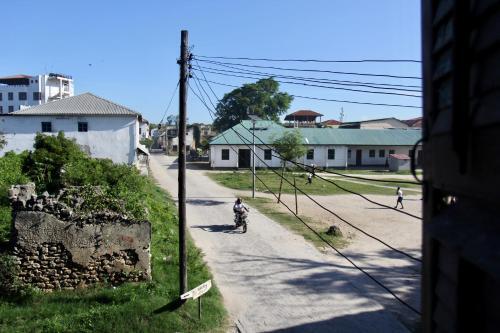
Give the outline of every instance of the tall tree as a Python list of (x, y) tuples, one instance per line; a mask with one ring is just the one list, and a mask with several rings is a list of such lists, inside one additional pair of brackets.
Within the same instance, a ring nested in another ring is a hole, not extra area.
[(218, 131), (223, 131), (237, 124), (242, 120), (248, 119), (248, 113), (252, 113), (257, 115), (262, 119), (277, 121), (279, 120), (279, 116), (287, 111), (293, 99), (289, 94), (279, 91), (279, 83), (272, 78), (266, 78), (250, 84), (244, 84), (242, 87), (235, 89), (229, 93), (225, 94), (221, 101), (216, 105), (216, 116), (214, 122), (214, 126)]

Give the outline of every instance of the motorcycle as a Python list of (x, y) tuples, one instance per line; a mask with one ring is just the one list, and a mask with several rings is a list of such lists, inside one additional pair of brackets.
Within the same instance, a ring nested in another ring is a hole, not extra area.
[(235, 225), (235, 229), (242, 227), (242, 232), (245, 233), (247, 232), (248, 218), (248, 214), (245, 210), (244, 212), (240, 213), (235, 212), (235, 216), (234, 221)]

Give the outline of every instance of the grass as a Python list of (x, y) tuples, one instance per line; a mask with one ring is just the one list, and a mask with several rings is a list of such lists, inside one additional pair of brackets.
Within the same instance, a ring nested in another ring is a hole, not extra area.
[[(284, 226), (296, 234), (303, 236), (305, 240), (306, 240), (322, 251), (328, 246), (320, 239), (291, 213), (287, 211), (283, 212), (279, 207), (275, 200), (259, 197), (254, 198), (248, 197), (244, 197), (244, 201), (266, 216)], [(305, 216), (299, 215), (301, 219), (302, 219), (315, 230), (324, 238), (328, 240), (335, 248), (342, 248), (348, 245), (349, 242), (345, 235), (343, 237), (333, 236), (326, 234), (326, 229), (325, 224), (314, 220)]]
[[(295, 175), (297, 187), (307, 193), (313, 195), (335, 195), (349, 193), (334, 185), (318, 178), (314, 178), (311, 184), (306, 184), (307, 180), (304, 173), (298, 174), (297, 173), (285, 172), (284, 177), (293, 184), (293, 175)], [(238, 190), (252, 190), (252, 174), (248, 171), (234, 171), (232, 172), (212, 172), (206, 173), (210, 178), (226, 187)], [(386, 183), (394, 188), (387, 188), (368, 183), (361, 184), (348, 181), (338, 180), (334, 180), (338, 185), (351, 191), (363, 194), (395, 195), (395, 189), (398, 185), (394, 183)], [(280, 184), (280, 176), (269, 170), (257, 170), (257, 176), (274, 192), (278, 192)], [(294, 190), (293, 186), (283, 180), (282, 193), (294, 194)], [(256, 178), (256, 190), (262, 192), (268, 192), (265, 186)], [(410, 192), (406, 194), (416, 194), (417, 192)]]
[[(203, 310), (202, 321), (197, 318), (197, 301), (189, 301), (175, 311), (162, 310), (155, 312), (178, 298), (178, 230), (176, 208), (167, 194), (149, 181), (150, 185), (144, 194), (145, 198), (144, 202), (152, 225), (152, 243), (151, 248), (152, 282), (134, 284), (130, 283), (119, 286), (115, 289), (105, 285), (74, 291), (60, 291), (49, 294), (34, 291), (21, 303), (6, 299), (0, 299), (0, 332), (223, 332), (226, 327), (226, 312), (222, 304), (221, 296), (216, 286), (203, 296)], [(201, 252), (189, 241), (188, 250), (188, 286), (192, 288), (212, 278), (203, 260)]]
[[(331, 171), (344, 174), (350, 174), (371, 175), (382, 175), (380, 174), (387, 175), (412, 175), (410, 170), (403, 170), (397, 171), (395, 172), (384, 169), (375, 169), (371, 170), (363, 169), (331, 169)], [(416, 172), (417, 175), (421, 175), (423, 170), (417, 169)]]

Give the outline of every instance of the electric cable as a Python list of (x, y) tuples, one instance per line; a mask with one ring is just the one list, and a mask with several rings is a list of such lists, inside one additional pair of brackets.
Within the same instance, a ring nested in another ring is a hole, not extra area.
[(371, 59), (349, 60), (331, 60), (309, 59), (282, 59), (260, 58), (238, 57), (214, 56), (194, 55), (200, 58), (215, 59), (238, 60), (264, 61), (275, 62), (306, 62), (329, 63), (365, 63), (369, 62), (374, 63), (422, 63), (418, 60), (402, 59)]
[(160, 124), (162, 123), (170, 107), (176, 92), (179, 86), (180, 82), (178, 81), (176, 86), (173, 92), (167, 107), (159, 123)]
[(231, 63), (215, 61), (210, 60), (198, 59), (198, 60), (203, 62), (208, 63), (219, 65), (220, 64), (224, 64), (243, 67), (258, 68), (279, 70), (286, 71), (306, 72), (323, 73), (335, 74), (344, 75), (361, 76), (378, 77), (382, 77), (402, 79), (410, 79), (421, 80), (421, 77), (411, 76), (405, 76), (385, 74), (367, 73), (351, 72), (335, 71), (327, 70), (311, 69), (289, 68), (270, 66), (266, 66), (246, 64), (236, 63)]
[[(386, 95), (392, 95), (417, 98), (422, 98), (422, 96), (401, 93), (391, 92), (373, 91), (357, 89), (345, 88), (329, 86), (313, 84), (309, 83), (297, 82), (278, 80), (275, 81), (286, 84), (299, 85), (311, 87), (330, 89), (335, 90), (339, 90), (355, 92), (375, 94)], [(245, 78), (257, 80), (263, 79), (265, 77), (253, 77), (241, 75), (223, 73), (215, 71), (205, 70), (205, 72), (220, 75), (232, 77)], [(200, 71), (200, 68), (192, 68), (195, 70)]]
[(229, 70), (227, 69), (202, 66), (198, 64), (194, 67), (205, 71), (210, 70), (221, 72), (240, 74), (260, 75), (266, 77), (273, 77), (297, 80), (301, 81), (328, 84), (346, 86), (360, 86), (374, 89), (403, 91), (414, 92), (421, 92), (421, 89), (406, 89), (409, 88), (420, 88), (419, 86), (405, 85), (399, 85), (382, 83), (358, 81), (342, 80), (320, 78), (289, 75), (283, 75), (274, 73), (264, 72), (238, 68), (229, 66), (223, 66), (238, 70)]

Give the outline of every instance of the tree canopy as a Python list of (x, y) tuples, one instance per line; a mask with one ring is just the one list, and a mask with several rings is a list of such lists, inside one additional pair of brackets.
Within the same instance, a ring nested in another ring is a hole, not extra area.
[(262, 119), (277, 121), (279, 120), (279, 116), (287, 111), (293, 99), (288, 93), (279, 91), (279, 83), (272, 78), (266, 78), (250, 84), (244, 84), (242, 87), (235, 89), (229, 93), (225, 94), (216, 107), (214, 126), (218, 131), (223, 131), (237, 124), (242, 120), (248, 119), (248, 113), (252, 113), (258, 116)]
[(0, 131), (0, 149), (2, 149), (6, 144), (6, 140), (4, 138), (2, 133)]
[[(276, 150), (284, 159), (289, 160), (294, 160), (306, 154), (306, 148), (303, 143), (304, 139), (300, 132), (296, 130), (284, 132), (282, 136), (275, 139), (272, 144)], [(285, 161), (282, 161), (284, 166)]]

